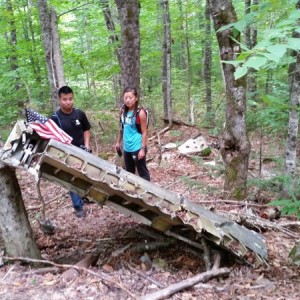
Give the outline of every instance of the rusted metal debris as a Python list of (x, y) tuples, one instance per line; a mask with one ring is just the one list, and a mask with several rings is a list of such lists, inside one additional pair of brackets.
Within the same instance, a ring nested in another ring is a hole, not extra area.
[(253, 253), (259, 263), (267, 263), (267, 252), (263, 236), (240, 225), (235, 222), (210, 211), (169, 190), (164, 189), (158, 185), (147, 181), (124, 170), (111, 163), (74, 146), (64, 144), (54, 140), (47, 141), (42, 139), (21, 121), (18, 121), (4, 147), (4, 151), (1, 157), (2, 161), (18, 168), (23, 168), (37, 176), (58, 184), (80, 194), (93, 199), (101, 205), (107, 205), (126, 215), (133, 217), (137, 221), (187, 243), (202, 250), (201, 239), (203, 238), (243, 259), (249, 263), (253, 263)]

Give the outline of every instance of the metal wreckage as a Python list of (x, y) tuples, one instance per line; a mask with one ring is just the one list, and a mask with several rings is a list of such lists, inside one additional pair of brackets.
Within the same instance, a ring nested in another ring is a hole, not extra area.
[(226, 218), (208, 210), (171, 191), (165, 189), (156, 184), (147, 181), (111, 163), (72, 145), (64, 144), (55, 140), (44, 140), (23, 121), (17, 121), (4, 146), (1, 160), (12, 167), (24, 169), (40, 178), (56, 183), (83, 196), (91, 198), (99, 204), (108, 206), (128, 216), (133, 217), (136, 221), (151, 227), (169, 236), (182, 241), (197, 249), (203, 249), (201, 242), (202, 237), (210, 244), (225, 249), (249, 264), (257, 263), (267, 264), (267, 252), (263, 237), (258, 233), (248, 229)]

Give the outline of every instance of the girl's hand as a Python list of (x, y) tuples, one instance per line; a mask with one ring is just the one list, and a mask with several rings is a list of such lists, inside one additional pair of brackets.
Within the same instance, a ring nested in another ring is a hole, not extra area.
[(138, 158), (139, 160), (144, 158), (145, 156), (145, 149), (143, 148), (141, 148), (138, 154)]

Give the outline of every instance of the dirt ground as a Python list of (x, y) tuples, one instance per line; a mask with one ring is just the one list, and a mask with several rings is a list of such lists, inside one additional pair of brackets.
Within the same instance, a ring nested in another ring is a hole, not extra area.
[[(102, 207), (93, 202), (85, 204), (86, 217), (80, 219), (75, 216), (67, 191), (59, 186), (42, 180), (41, 188), (46, 204), (46, 217), (52, 221), (56, 226), (54, 235), (46, 235), (41, 231), (39, 223), (42, 213), (41, 206), (32, 176), (23, 171), (18, 171), (18, 177), (29, 218), (38, 246), (41, 251), (43, 259), (54, 263), (46, 268), (36, 269), (25, 263), (5, 264), (0, 269), (0, 299), (43, 299), (47, 300), (74, 299), (131, 299), (154, 292), (170, 285), (206, 271), (202, 253), (191, 249), (181, 241), (171, 246), (145, 252), (132, 251), (133, 247), (155, 241), (149, 236), (143, 234), (144, 226), (106, 206)], [(284, 232), (277, 229), (278, 225), (296, 220), (292, 218), (281, 217), (270, 222), (275, 228), (266, 228), (261, 232), (265, 238), (269, 257), (268, 266), (257, 266), (253, 267), (238, 263), (222, 249), (221, 267), (231, 268), (228, 276), (215, 278), (174, 294), (169, 299), (300, 299), (300, 283), (299, 268), (291, 264), (288, 255), (295, 242), (300, 236), (299, 225), (286, 227)], [(155, 138), (149, 142), (148, 165), (151, 175), (151, 180), (163, 187), (185, 195), (192, 201), (223, 215), (238, 214), (250, 209), (254, 215), (259, 215), (267, 208), (263, 205), (269, 200), (267, 195), (261, 195), (258, 200), (254, 189), (249, 197), (249, 207), (244, 203), (224, 202), (222, 193), (223, 177), (222, 163), (217, 148), (206, 158), (182, 156), (175, 150), (165, 151), (160, 158), (159, 146), (171, 142), (179, 143), (190, 137), (199, 135), (198, 129), (186, 127), (179, 128), (161, 135), (160, 145)], [(89, 255), (100, 254), (88, 271), (81, 270), (73, 278), (65, 279), (62, 274), (69, 264), (75, 264)], [(255, 155), (256, 142), (253, 143), (250, 177), (256, 177), (258, 165)], [(209, 143), (216, 145), (219, 141), (207, 134), (203, 134)], [(276, 151), (269, 141), (264, 142), (271, 150)], [(216, 166), (209, 165), (213, 160)], [(115, 157), (110, 158), (113, 162)]]

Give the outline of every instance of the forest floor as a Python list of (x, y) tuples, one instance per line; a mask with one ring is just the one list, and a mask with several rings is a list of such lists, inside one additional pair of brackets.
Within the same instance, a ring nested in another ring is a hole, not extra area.
[[(106, 206), (102, 207), (93, 202), (85, 204), (86, 217), (80, 219), (75, 216), (67, 191), (59, 186), (42, 180), (41, 189), (46, 205), (46, 216), (56, 225), (55, 234), (47, 235), (42, 232), (38, 221), (41, 217), (41, 206), (35, 186), (33, 178), (24, 171), (17, 171), (23, 197), (35, 238), (44, 260), (54, 263), (44, 270), (33, 268), (24, 262), (3, 265), (0, 269), (0, 299), (43, 299), (47, 300), (74, 299), (129, 299), (148, 294), (206, 271), (202, 254), (191, 250), (181, 243), (165, 248), (141, 253), (130, 251), (130, 246), (153, 241), (149, 237), (140, 233), (144, 226)], [(281, 217), (270, 221), (275, 227), (266, 228), (261, 232), (265, 239), (268, 251), (268, 266), (247, 266), (229, 258), (222, 249), (221, 267), (231, 268), (228, 276), (215, 278), (174, 294), (170, 299), (300, 299), (300, 268), (290, 263), (288, 256), (295, 242), (300, 236), (300, 225), (285, 227), (286, 231), (278, 231), (279, 225), (296, 220), (292, 218)], [(250, 188), (248, 207), (244, 202), (224, 201), (222, 190), (223, 184), (223, 169), (221, 159), (217, 149), (213, 150), (209, 157), (204, 158), (180, 155), (176, 149), (167, 151), (160, 158), (158, 139), (152, 139), (149, 143), (148, 164), (152, 181), (163, 187), (185, 195), (192, 201), (223, 215), (243, 213), (251, 208), (252, 214), (259, 216), (266, 208), (265, 203), (271, 200), (267, 192), (258, 194), (257, 188)], [(179, 143), (202, 133), (209, 143), (217, 144), (217, 139), (193, 127), (180, 126), (161, 135), (161, 146), (171, 142)], [(76, 264), (88, 254), (100, 254), (95, 264), (88, 269), (92, 272), (81, 270), (76, 276), (69, 279), (63, 278), (62, 273), (69, 268), (65, 265)], [(266, 163), (263, 170), (269, 174), (274, 173), (273, 157), (278, 155), (278, 141), (264, 140)], [(259, 141), (253, 140), (249, 174), (249, 178), (257, 179), (259, 165), (258, 161)], [(108, 151), (112, 152), (112, 145), (101, 148), (102, 152)], [(143, 257), (151, 260), (149, 265), (141, 263)], [(111, 155), (111, 160), (115, 161), (116, 157)], [(215, 167), (209, 164), (215, 162)]]

